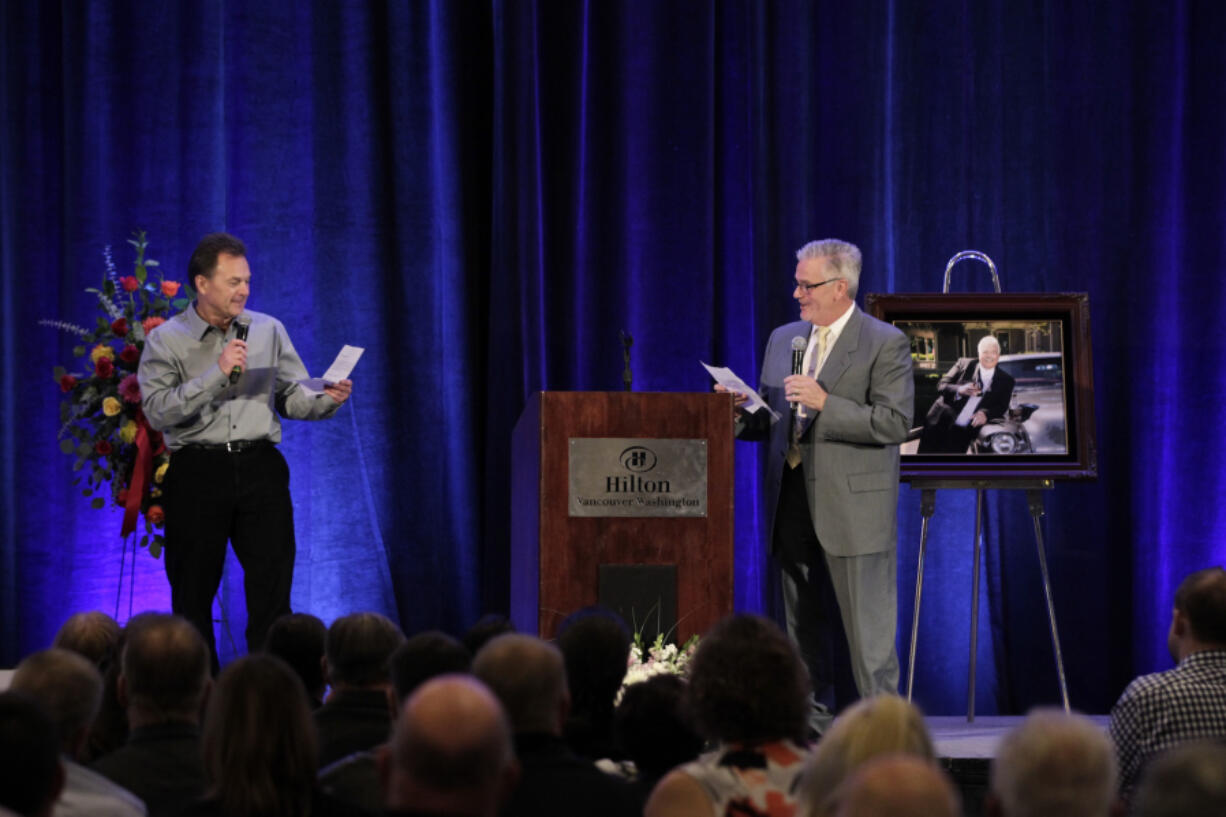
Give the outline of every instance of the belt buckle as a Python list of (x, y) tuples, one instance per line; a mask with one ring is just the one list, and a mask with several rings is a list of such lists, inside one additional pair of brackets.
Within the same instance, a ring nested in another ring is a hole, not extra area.
[(232, 445), (231, 441), (226, 441), (225, 446), (227, 452), (232, 453), (237, 452), (238, 448)]

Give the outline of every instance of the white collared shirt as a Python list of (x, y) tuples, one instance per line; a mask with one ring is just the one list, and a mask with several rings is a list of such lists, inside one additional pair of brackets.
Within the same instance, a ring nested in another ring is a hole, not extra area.
[[(829, 326), (830, 332), (826, 346), (824, 359), (819, 359), (815, 371), (819, 373), (837, 340), (856, 308), (854, 301), (845, 312)], [(803, 372), (809, 372), (813, 354), (817, 353), (819, 329), (818, 325), (812, 325), (809, 340), (804, 359)]]
[(984, 367), (980, 364), (978, 368), (978, 376), (983, 388), (985, 392), (990, 389), (996, 368), (988, 368)]

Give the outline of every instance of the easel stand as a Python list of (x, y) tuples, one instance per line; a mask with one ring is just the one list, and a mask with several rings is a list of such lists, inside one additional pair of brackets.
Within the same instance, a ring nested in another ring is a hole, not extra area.
[(988, 489), (1025, 490), (1034, 529), (1038, 557), (1046, 603), (1064, 712), (1070, 712), (1070, 706), (1040, 519), (1044, 515), (1042, 491), (1053, 488), (1053, 481), (1045, 479), (1032, 481), (981, 481), (919, 480), (912, 482), (912, 487), (921, 491), (921, 510), (922, 520), (907, 676), (907, 701), (912, 699), (918, 628), (923, 582), (923, 568), (930, 520), (935, 510), (936, 489), (976, 489), (976, 506), (973, 541), (972, 596), (970, 618), (970, 643), (967, 722), (974, 722), (980, 573), (984, 491)]

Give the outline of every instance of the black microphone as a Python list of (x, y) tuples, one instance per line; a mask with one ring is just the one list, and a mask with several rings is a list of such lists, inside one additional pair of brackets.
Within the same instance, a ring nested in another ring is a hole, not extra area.
[[(250, 317), (240, 317), (235, 319), (235, 323), (236, 339), (246, 341), (250, 324)], [(229, 383), (232, 385), (238, 381), (242, 373), (242, 367), (236, 365), (232, 369), (229, 375)]]
[[(808, 339), (803, 336), (795, 336), (791, 342), (792, 356), (792, 369), (791, 374), (795, 375), (803, 373), (803, 363), (804, 357), (808, 344)], [(794, 409), (797, 403), (792, 403)]]
[(633, 339), (631, 335), (623, 329), (620, 332), (620, 337), (623, 348), (624, 365), (623, 376), (623, 381), (624, 391), (628, 392), (631, 391), (632, 379), (630, 360), (630, 348), (633, 343)]

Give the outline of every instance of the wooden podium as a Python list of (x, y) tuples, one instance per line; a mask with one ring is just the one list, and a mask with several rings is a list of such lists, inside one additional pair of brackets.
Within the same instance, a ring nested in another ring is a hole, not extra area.
[[(511, 615), (517, 630), (552, 638), (560, 622), (570, 613), (601, 601), (601, 584), (612, 574), (623, 584), (636, 584), (636, 575), (672, 576), (675, 567), (676, 639), (680, 644), (692, 634), (701, 634), (733, 608), (733, 404), (731, 395), (706, 393), (542, 392), (532, 395), (513, 432)], [(675, 500), (634, 493), (634, 489), (670, 489), (666, 464), (670, 447), (705, 455), (706, 515), (641, 516), (579, 515), (575, 513), (604, 513), (587, 507), (605, 502), (625, 507), (664, 504)], [(603, 485), (613, 491), (628, 490), (627, 499), (577, 499), (573, 469), (592, 470), (586, 450), (602, 445), (611, 450), (640, 450), (639, 463), (624, 456), (628, 469), (614, 456), (606, 468), (603, 460), (594, 466)], [(655, 463), (655, 450), (662, 450), (660, 467), (637, 475), (631, 472)], [(636, 618), (648, 612), (637, 608)]]

